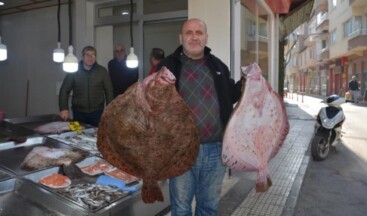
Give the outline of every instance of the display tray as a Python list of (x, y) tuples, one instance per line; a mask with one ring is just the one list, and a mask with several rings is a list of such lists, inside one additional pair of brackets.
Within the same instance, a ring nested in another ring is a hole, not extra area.
[[(54, 173), (63, 173), (60, 167), (54, 167), (25, 175), (24, 174), (23, 179), (30, 181), (38, 187), (50, 192), (55, 196), (60, 198), (64, 201), (60, 205), (64, 206), (59, 209), (65, 209), (70, 208), (77, 212), (88, 215), (109, 215), (107, 211), (116, 211), (116, 208), (122, 208), (122, 202), (130, 196), (139, 192), (123, 191), (119, 189), (107, 186), (99, 186), (95, 184), (99, 176), (100, 175), (90, 176), (85, 174), (81, 178), (71, 179), (71, 185), (64, 188), (52, 188), (39, 183), (40, 179), (46, 176), (48, 176)], [(102, 158), (91, 156), (76, 165), (83, 167), (91, 164), (97, 161), (103, 161)], [(138, 181), (129, 185), (133, 185), (140, 186), (142, 182)], [(91, 205), (91, 203), (97, 203), (100, 202), (97, 206)], [(73, 191), (67, 194), (65, 191)], [(75, 190), (76, 186), (81, 189)], [(62, 212), (63, 214), (67, 214), (69, 212)], [(73, 198), (71, 194), (75, 195)], [(100, 194), (97, 196), (94, 194)]]
[(22, 126), (20, 127), (26, 128), (32, 130), (37, 127), (43, 124), (44, 124), (56, 121), (62, 121), (62, 119), (58, 116), (60, 115), (53, 114), (50, 114), (46, 115), (41, 115), (25, 117), (13, 118), (7, 118), (2, 121), (7, 122), (8, 122), (12, 124)]
[[(8, 170), (17, 175), (24, 175), (35, 171), (29, 171), (21, 169), (20, 167), (22, 163), (28, 154), (35, 147), (42, 146), (51, 148), (66, 149), (73, 149), (74, 147), (65, 144), (53, 139), (45, 137), (39, 137), (32, 137), (27, 139), (25, 143), (18, 144), (14, 142), (9, 142), (0, 144), (0, 166)], [(45, 168), (40, 168), (43, 169)]]
[(22, 128), (5, 121), (0, 121), (0, 144), (4, 142), (7, 142), (13, 138), (22, 137), (28, 137), (34, 135), (35, 133), (34, 131)]
[(52, 138), (65, 143), (81, 149), (89, 151), (92, 154), (97, 156), (101, 156), (101, 154), (98, 149), (96, 144), (97, 140), (97, 128), (90, 128), (86, 129), (83, 129), (81, 133), (73, 132), (67, 132), (59, 134), (48, 135), (48, 137)]
[(9, 140), (8, 139), (11, 135), (11, 133), (12, 131), (8, 129), (0, 127), (0, 142), (4, 142)]
[[(98, 174), (92, 176), (106, 175), (107, 175), (108, 171), (113, 171), (111, 170), (117, 169), (111, 165), (106, 161), (102, 158), (97, 156), (91, 156), (93, 157), (89, 157), (82, 161), (76, 164), (76, 165), (82, 169), (84, 169), (82, 168), (96, 163), (97, 162), (103, 162), (107, 163), (112, 167), (108, 169), (109, 170), (99, 172)], [(124, 180), (125, 184), (126, 182), (126, 186), (140, 186), (142, 180), (135, 177)], [(87, 173), (86, 175), (88, 175)]]
[(15, 175), (0, 167), (0, 181), (8, 180), (9, 179), (15, 177)]
[[(4, 119), (3, 121), (17, 126), (24, 129), (33, 131), (34, 133), (34, 129), (45, 124), (54, 122), (63, 121), (60, 117), (59, 115), (53, 114), (47, 114), (49, 115), (45, 115), (31, 116), (22, 118), (18, 118)], [(85, 128), (89, 128), (93, 126), (81, 123), (79, 124)]]
[(10, 141), (4, 142), (0, 144), (0, 154), (1, 152), (1, 151), (11, 149), (22, 147), (37, 145), (45, 143), (45, 138), (41, 136), (34, 136), (36, 137), (31, 137), (26, 139), (25, 142), (21, 143), (18, 143), (14, 141)]
[[(43, 199), (42, 201), (35, 193), (31, 193), (29, 185), (25, 185), (20, 179), (12, 178), (4, 181), (0, 181), (0, 215), (23, 216), (27, 215), (34, 216), (32, 215), (43, 216), (56, 216), (61, 214), (47, 208)], [(31, 199), (37, 197), (40, 203), (36, 205)]]

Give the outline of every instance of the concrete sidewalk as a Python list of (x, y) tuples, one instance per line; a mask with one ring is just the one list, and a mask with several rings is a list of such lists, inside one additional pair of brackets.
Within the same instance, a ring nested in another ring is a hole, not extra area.
[(282, 147), (275, 157), (270, 161), (269, 168), (270, 175), (274, 184), (266, 193), (256, 193), (255, 188), (256, 173), (234, 173), (230, 176), (226, 176), (224, 181), (219, 215), (223, 215), (242, 216), (246, 215), (253, 216), (262, 216), (266, 215), (273, 216), (285, 216), (292, 215), (302, 183), (304, 175), (310, 159), (306, 154), (310, 142), (314, 132), (315, 118), (319, 110), (323, 105), (320, 98), (305, 96), (301, 100), (300, 96), (297, 98), (285, 98), (284, 100), (290, 125), (290, 131)]

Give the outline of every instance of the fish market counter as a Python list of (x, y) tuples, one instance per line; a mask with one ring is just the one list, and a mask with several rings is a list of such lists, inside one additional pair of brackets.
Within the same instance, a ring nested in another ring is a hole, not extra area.
[(15, 125), (12, 124), (5, 121), (0, 121), (0, 143), (3, 142), (12, 141), (10, 140), (16, 141), (19, 139), (24, 140), (24, 137), (28, 137), (34, 135), (35, 133), (36, 132), (26, 129), (20, 128)]
[[(159, 182), (165, 201), (146, 204), (142, 201), (141, 194), (142, 180), (135, 177), (131, 178), (125, 176), (126, 181), (117, 181), (125, 183), (120, 187), (114, 185), (102, 184), (100, 180), (105, 177), (115, 179), (110, 176), (118, 178), (118, 174), (112, 175), (117, 169), (112, 166), (103, 171), (88, 173), (87, 168), (96, 166), (96, 164), (108, 164), (101, 156), (96, 146), (96, 136), (97, 128), (85, 128), (82, 133), (68, 132), (57, 134), (41, 135), (31, 130), (38, 126), (39, 118), (35, 118), (35, 121), (22, 119), (10, 120), (0, 122), (0, 132), (4, 131), (4, 139), (0, 139), (0, 216), (11, 215), (15, 216), (70, 215), (83, 215), (102, 216), (106, 215), (143, 216), (163, 215), (169, 205), (169, 198), (168, 181)], [(72, 158), (80, 173), (71, 171), (72, 166), (60, 166), (60, 160), (70, 159), (65, 156), (57, 159), (51, 158), (42, 158), (46, 153), (56, 157), (60, 155), (72, 156), (77, 158)], [(56, 186), (47, 181), (55, 176), (70, 177), (65, 180), (65, 184)], [(44, 116), (41, 122), (52, 122), (55, 116)], [(7, 139), (20, 136), (26, 139)], [(82, 160), (78, 158), (78, 154), (83, 156)]]
[[(71, 215), (75, 216), (96, 215), (117, 215), (135, 216), (148, 215), (146, 216), (158, 215), (169, 205), (167, 201), (153, 204), (147, 204), (143, 203), (140, 196), (140, 192), (132, 193), (125, 196), (102, 208), (96, 210), (96, 211), (87, 209), (41, 186), (41, 187), (28, 179), (22, 178), (11, 178), (11, 179), (0, 181), (0, 215), (5, 216), (11, 215), (14, 216), (30, 216)], [(166, 200), (168, 199), (168, 187), (166, 181), (161, 188)]]
[[(12, 178), (0, 182), (0, 215), (9, 216), (7, 215), (18, 216), (33, 216), (68, 215), (79, 216), (94, 215), (109, 216), (114, 215), (119, 216), (123, 215), (125, 216), (158, 215), (169, 205), (167, 201), (153, 204), (144, 204), (141, 200), (140, 193), (138, 192), (130, 194), (102, 208), (95, 211), (86, 209), (81, 206), (54, 193), (42, 187), (40, 187), (30, 180), (22, 178)], [(166, 199), (168, 198), (168, 189), (167, 185), (163, 185), (162, 190)]]

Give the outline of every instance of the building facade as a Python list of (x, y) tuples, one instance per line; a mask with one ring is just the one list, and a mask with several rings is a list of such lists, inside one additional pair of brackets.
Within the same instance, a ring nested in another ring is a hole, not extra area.
[(334, 94), (338, 94), (344, 96), (348, 88), (348, 83), (352, 76), (356, 76), (359, 83), (361, 96), (365, 95), (367, 84), (367, 70), (366, 66), (367, 58), (367, 1), (363, 0), (315, 0), (314, 8), (309, 21), (303, 24), (292, 34), (297, 36), (289, 40), (298, 44), (292, 52), (292, 64), (287, 65), (286, 75), (291, 91), (323, 96)]

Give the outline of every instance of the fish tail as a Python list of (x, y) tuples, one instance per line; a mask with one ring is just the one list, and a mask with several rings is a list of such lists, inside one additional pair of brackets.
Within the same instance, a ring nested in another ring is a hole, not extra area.
[(157, 182), (155, 181), (149, 181), (143, 180), (142, 193), (142, 199), (144, 203), (152, 203), (156, 201), (164, 201), (162, 192)]
[(270, 178), (271, 177), (266, 177), (268, 178), (264, 181), (257, 181), (256, 184), (256, 192), (265, 192), (272, 186), (272, 182)]
[(266, 166), (262, 166), (259, 170), (258, 176), (256, 182), (256, 192), (265, 192), (272, 186), (272, 182), (268, 173), (267, 167)]

